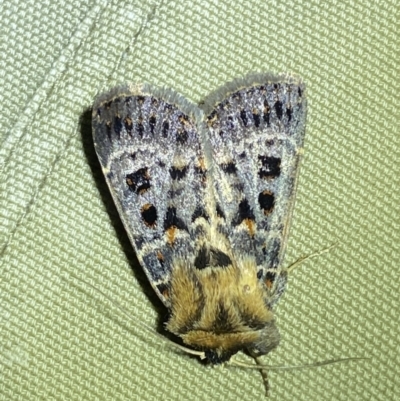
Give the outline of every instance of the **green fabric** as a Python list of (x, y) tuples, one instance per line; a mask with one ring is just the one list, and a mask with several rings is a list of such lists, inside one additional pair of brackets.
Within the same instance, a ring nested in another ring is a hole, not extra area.
[[(252, 71), (295, 72), (307, 81), (309, 109), (305, 149), (286, 263), (340, 241), (336, 249), (308, 261), (291, 275), (289, 286), (276, 311), (282, 338), (280, 347), (263, 361), (270, 365), (300, 365), (328, 359), (363, 356), (370, 359), (304, 370), (270, 372), (271, 400), (400, 400), (398, 380), (399, 352), (400, 136), (397, 122), (399, 104), (397, 0), (367, 1), (360, 0), (258, 1), (132, 1), (9, 1), (1, 3), (0, 146), (1, 189), (0, 195), (1, 261), (0, 298), (0, 400), (261, 400), (265, 395), (260, 373), (231, 367), (213, 369), (174, 349), (154, 333), (161, 326), (165, 313), (140, 269), (106, 187), (91, 141), (90, 109), (95, 94), (125, 81), (143, 81), (170, 87), (196, 102), (223, 83)], [(241, 355), (238, 360), (253, 363), (247, 356)]]

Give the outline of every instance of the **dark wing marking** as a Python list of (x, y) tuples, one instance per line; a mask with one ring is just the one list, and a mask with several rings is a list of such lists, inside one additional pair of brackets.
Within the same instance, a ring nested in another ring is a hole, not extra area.
[(259, 279), (265, 283), (270, 296), (270, 306), (275, 303), (283, 291), (286, 281), (286, 273), (282, 265), (294, 200), (300, 156), (304, 139), (306, 111), (305, 86), (299, 78), (253, 74), (243, 79), (232, 82), (208, 97), (202, 107), (205, 112), (211, 151), (212, 171), (219, 214), (224, 216), (225, 224), (221, 226), (221, 230), (227, 233), (232, 249), (234, 260), (244, 254), (251, 254), (256, 260)]
[(169, 307), (168, 294), (172, 258), (186, 258), (190, 255), (194, 256), (194, 239), (200, 235), (201, 227), (195, 222), (207, 219), (204, 194), (207, 172), (207, 168), (198, 134), (198, 122), (202, 121), (201, 111), (173, 91), (156, 88), (145, 85), (118, 87), (98, 98), (93, 108), (93, 131), (95, 147), (109, 187), (119, 212), (139, 260), (156, 292), (165, 305)]

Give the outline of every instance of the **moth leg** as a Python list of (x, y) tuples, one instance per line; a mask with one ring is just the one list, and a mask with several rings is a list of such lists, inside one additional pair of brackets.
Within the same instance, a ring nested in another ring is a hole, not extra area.
[[(260, 371), (263, 381), (266, 394), (267, 397), (269, 397), (269, 389), (270, 389), (268, 377), (268, 373), (266, 369), (266, 368), (264, 369), (260, 369)], [(253, 358), (258, 366), (263, 366), (262, 362), (261, 362), (260, 358), (256, 357)]]
[(285, 269), (289, 275), (292, 271), (293, 271), (301, 264), (307, 260), (318, 256), (329, 251), (333, 248), (339, 244), (339, 241), (319, 251), (313, 253), (309, 255), (303, 256), (298, 259), (292, 264), (290, 265)]

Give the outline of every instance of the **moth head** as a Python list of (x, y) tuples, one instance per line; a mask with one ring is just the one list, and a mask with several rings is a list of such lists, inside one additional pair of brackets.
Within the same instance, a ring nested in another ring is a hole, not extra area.
[(181, 336), (185, 344), (189, 345), (195, 349), (204, 351), (205, 358), (212, 364), (220, 364), (229, 361), (230, 358), (239, 351), (245, 351), (255, 358), (267, 354), (278, 346), (280, 338), (279, 332), (274, 321), (266, 323), (264, 328), (257, 330), (253, 330), (249, 329), (242, 332), (235, 332), (217, 333), (212, 330), (206, 332), (201, 330), (193, 330), (186, 333)]
[(262, 356), (267, 354), (277, 347), (280, 341), (280, 334), (278, 329), (276, 326), (275, 321), (271, 321), (260, 331), (260, 335), (258, 340), (251, 344), (247, 346), (247, 350), (251, 356), (256, 357)]

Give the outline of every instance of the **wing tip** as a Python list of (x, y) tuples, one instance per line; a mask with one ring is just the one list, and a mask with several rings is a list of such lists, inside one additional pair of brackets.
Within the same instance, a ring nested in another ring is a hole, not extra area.
[(299, 75), (291, 73), (281, 73), (275, 74), (271, 72), (251, 72), (244, 76), (234, 79), (219, 87), (204, 99), (201, 103), (201, 108), (206, 116), (214, 109), (215, 105), (226, 99), (231, 94), (242, 89), (265, 84), (281, 83), (298, 85), (301, 89), (304, 97), (306, 86), (305, 82)]
[(187, 115), (197, 121), (201, 121), (203, 117), (202, 112), (195, 104), (189, 101), (179, 93), (170, 88), (152, 85), (148, 83), (125, 83), (116, 86), (107, 91), (101, 93), (97, 95), (94, 101), (92, 111), (94, 117), (95, 117), (98, 109), (104, 107), (105, 104), (113, 101), (119, 98), (127, 96), (152, 96), (163, 100), (167, 103), (174, 105)]

